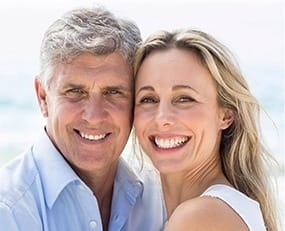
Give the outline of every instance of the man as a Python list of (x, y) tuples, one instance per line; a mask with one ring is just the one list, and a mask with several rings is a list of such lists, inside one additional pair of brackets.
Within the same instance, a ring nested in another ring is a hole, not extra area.
[(164, 208), (158, 178), (150, 175), (151, 171), (142, 172), (140, 177), (134, 172), (120, 155), (128, 139), (132, 125), (133, 115), (132, 109), (133, 99), (132, 59), (137, 45), (141, 40), (138, 28), (132, 23), (126, 20), (119, 19), (106, 10), (101, 8), (72, 10), (52, 24), (45, 34), (40, 52), (41, 70), (40, 74), (35, 80), (35, 88), (41, 111), (46, 120), (45, 130), (37, 142), (23, 155), (1, 169), (0, 174), (0, 230), (50, 231), (81, 230), (109, 230), (156, 231), (161, 229), (164, 217)]

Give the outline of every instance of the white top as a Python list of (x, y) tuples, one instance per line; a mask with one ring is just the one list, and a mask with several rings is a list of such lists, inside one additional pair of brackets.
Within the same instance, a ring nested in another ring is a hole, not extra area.
[(209, 187), (201, 196), (208, 196), (215, 197), (220, 199), (229, 205), (243, 220), (248, 227), (250, 231), (266, 231), (260, 207), (259, 208), (259, 203), (253, 200), (244, 194), (237, 190), (229, 186), (221, 184), (217, 184)]

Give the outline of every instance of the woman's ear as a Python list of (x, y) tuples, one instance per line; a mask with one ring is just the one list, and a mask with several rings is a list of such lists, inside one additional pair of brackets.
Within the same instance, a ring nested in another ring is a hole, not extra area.
[(46, 98), (46, 91), (40, 80), (38, 76), (35, 79), (34, 84), (36, 92), (38, 103), (39, 103), (40, 109), (44, 117), (48, 117), (48, 110)]
[(224, 108), (223, 110), (222, 108), (221, 124), (220, 128), (223, 130), (227, 129), (233, 122), (234, 120), (234, 114), (232, 110), (227, 108)]

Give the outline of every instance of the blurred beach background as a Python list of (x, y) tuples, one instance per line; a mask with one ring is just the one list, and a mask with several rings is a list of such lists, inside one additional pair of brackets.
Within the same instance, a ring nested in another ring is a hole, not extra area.
[[(271, 171), (277, 173), (279, 190), (278, 195), (284, 213), (285, 189), (284, 179), (285, 147), (285, 114), (284, 109), (285, 89), (284, 56), (285, 51), (284, 38), (284, 2), (280, 0), (183, 0), (168, 1), (162, 0), (151, 1), (147, 0), (136, 1), (126, 0), (107, 0), (103, 1), (73, 0), (66, 1), (62, 0), (28, 0), (24, 1), (16, 0), (9, 0), (0, 2), (0, 26), (1, 30), (0, 45), (0, 142), (0, 166), (6, 163), (27, 148), (37, 137), (38, 132), (43, 126), (44, 122), (37, 105), (33, 84), (33, 80), (39, 71), (39, 64), (38, 59), (41, 40), (46, 29), (52, 22), (66, 11), (75, 7), (88, 6), (95, 4), (102, 4), (116, 14), (134, 20), (141, 29), (142, 37), (146, 38), (150, 33), (160, 29), (194, 28), (203, 30), (211, 34), (227, 46), (234, 54), (250, 86), (252, 92), (261, 103), (265, 111), (261, 117), (261, 125), (265, 141), (269, 149), (280, 164), (280, 168)], [(127, 156), (132, 151), (129, 144), (124, 152)]]

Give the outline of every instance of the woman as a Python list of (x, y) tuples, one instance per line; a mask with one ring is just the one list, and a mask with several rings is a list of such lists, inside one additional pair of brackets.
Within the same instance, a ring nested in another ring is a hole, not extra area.
[(135, 112), (134, 125), (136, 135), (143, 150), (150, 158), (160, 173), (168, 220), (165, 227), (166, 231), (201, 230), (277, 231), (277, 226), (273, 203), (269, 187), (269, 180), (265, 172), (265, 165), (271, 157), (262, 145), (257, 123), (260, 106), (249, 90), (246, 82), (225, 47), (208, 34), (195, 30), (188, 30), (171, 33), (164, 31), (158, 32), (147, 39), (138, 50), (134, 66), (136, 78), (135, 97)]

